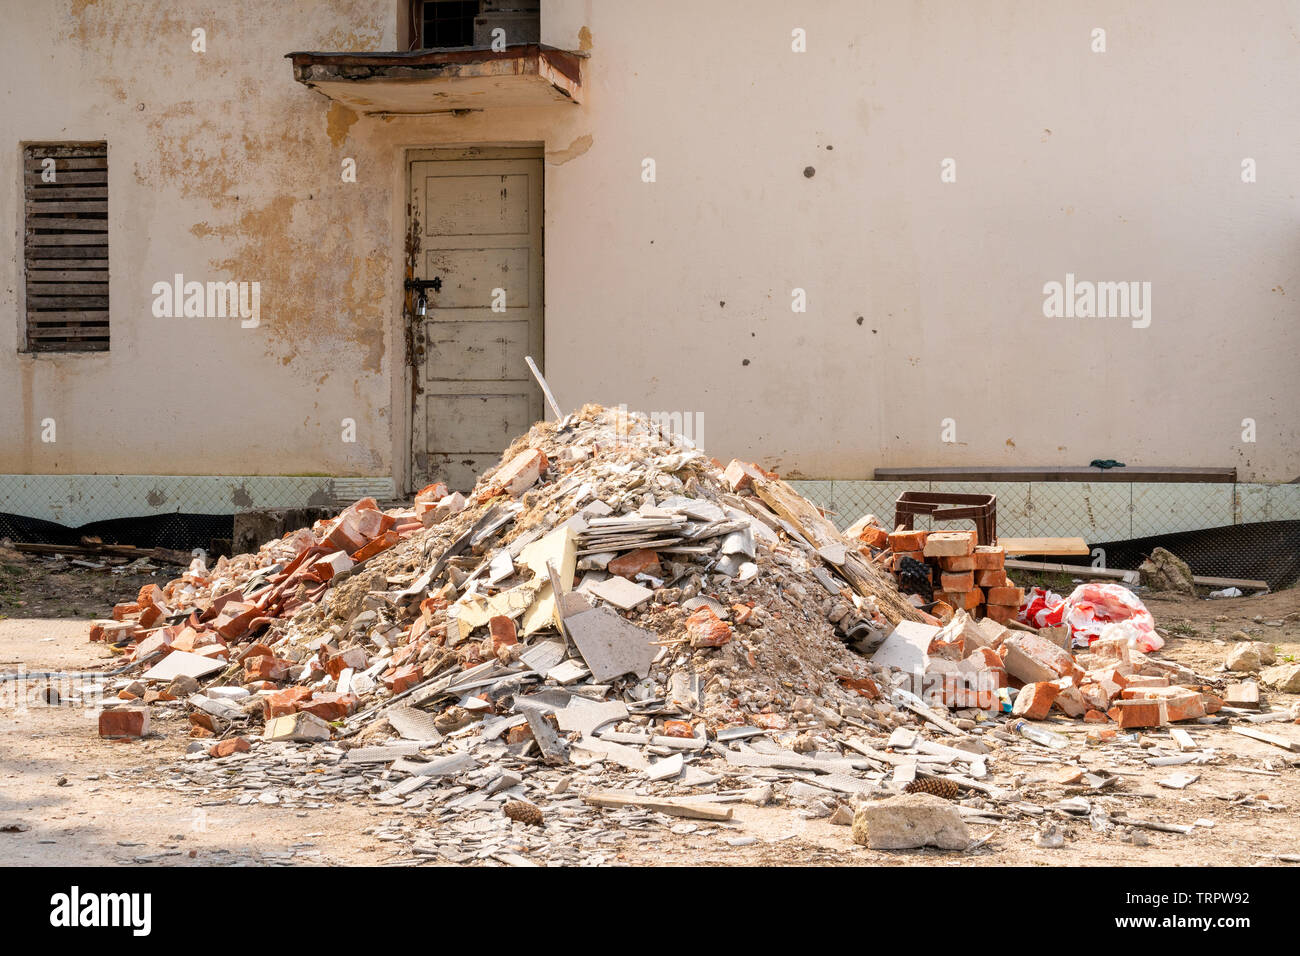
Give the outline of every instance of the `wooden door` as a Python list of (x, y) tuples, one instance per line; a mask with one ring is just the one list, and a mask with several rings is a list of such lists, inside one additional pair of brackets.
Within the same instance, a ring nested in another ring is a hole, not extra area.
[(543, 163), (540, 150), (499, 150), (480, 158), (421, 159), (411, 162), (411, 207), (418, 229), (417, 278), (442, 278), (442, 289), (428, 292), (428, 310), (423, 325), (424, 354), (415, 370), (418, 380), (413, 419), (413, 470), (416, 487), (433, 480), (443, 480), (453, 490), (469, 490), (483, 471), (496, 464), (507, 445), (542, 417), (542, 396), (524, 360), (529, 354), (542, 366), (543, 323), (542, 210)]

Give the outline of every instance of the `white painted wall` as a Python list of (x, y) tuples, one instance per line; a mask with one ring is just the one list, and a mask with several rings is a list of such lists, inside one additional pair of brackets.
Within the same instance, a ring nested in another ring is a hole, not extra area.
[[(109, 140), (113, 351), (92, 357), (19, 355), (21, 192), (14, 172), (0, 191), (0, 473), (405, 474), (406, 389), (398, 324), (406, 149), (443, 145), (544, 142), (546, 149), (547, 373), (562, 405), (625, 402), (636, 410), (704, 412), (704, 442), (713, 455), (755, 458), (791, 476), (861, 479), (879, 465), (1079, 465), (1101, 456), (1139, 465), (1236, 465), (1242, 480), (1285, 481), (1300, 475), (1297, 436), (1300, 268), (1299, 5), (1265, 0), (1242, 12), (1215, 2), (1049, 4), (886, 2), (547, 0), (542, 17), (546, 43), (590, 50), (582, 105), (405, 119), (358, 118), (295, 83), (285, 52), (395, 47), (393, 0), (234, 0), (191, 16), (160, 0), (0, 0), (0, 154), (16, 162), (22, 141)], [(150, 285), (179, 271), (190, 277), (263, 282), (263, 328), (150, 316)], [(1042, 286), (1071, 272), (1081, 279), (1152, 282), (1152, 322), (1142, 330), (1121, 319), (1045, 319)], [(358, 159), (359, 183), (339, 182), (342, 157)], [(208, 53), (190, 52), (192, 27), (208, 29)], [(341, 418), (357, 419), (358, 443), (339, 441)], [(43, 417), (59, 421), (58, 443), (39, 441)], [(1258, 183), (1240, 183), (1242, 158), (1257, 160)], [(807, 290), (807, 314), (790, 312), (793, 287)], [(793, 28), (807, 30), (808, 53), (790, 52)], [(1090, 52), (1092, 28), (1107, 30), (1107, 52)], [(944, 157), (957, 160), (957, 182), (939, 182)], [(1242, 418), (1256, 419), (1258, 442), (1242, 444)], [(656, 159), (658, 182), (641, 182), (642, 158)], [(956, 443), (940, 441), (942, 419), (955, 419)]]

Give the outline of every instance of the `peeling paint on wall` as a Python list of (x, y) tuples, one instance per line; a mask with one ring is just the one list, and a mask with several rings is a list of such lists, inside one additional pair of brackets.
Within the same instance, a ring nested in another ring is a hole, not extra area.
[(550, 165), (562, 165), (587, 152), (591, 147), (595, 138), (590, 134), (585, 134), (574, 139), (569, 146), (561, 150), (547, 151), (544, 156)]
[(339, 102), (335, 101), (331, 103), (327, 116), (327, 130), (331, 143), (336, 147), (340, 146), (347, 137), (349, 129), (357, 122), (358, 118), (357, 114)]

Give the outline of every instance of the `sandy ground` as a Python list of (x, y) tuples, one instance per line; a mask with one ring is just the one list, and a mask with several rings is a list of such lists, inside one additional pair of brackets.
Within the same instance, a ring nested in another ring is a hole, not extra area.
[[(162, 785), (160, 768), (181, 758), (189, 741), (180, 722), (158, 722), (159, 733), (144, 741), (115, 743), (98, 738), (92, 710), (19, 701), (0, 684), (0, 865), (104, 865), (134, 863), (169, 865), (421, 863), (373, 832), (396, 823), (419, 828), (419, 815), (355, 802), (312, 811), (261, 805), (207, 807)], [(965, 854), (936, 851), (874, 852), (853, 844), (848, 827), (802, 818), (794, 807), (737, 805), (731, 823), (702, 825), (694, 833), (640, 835), (612, 848), (611, 860), (626, 864), (1073, 865), (1145, 865), (1222, 866), (1276, 865), (1275, 854), (1300, 854), (1300, 756), (1217, 728), (1191, 728), (1202, 742), (1228, 755), (1224, 760), (1198, 767), (1124, 769), (1119, 791), (1128, 814), (1175, 823), (1214, 822), (1187, 835), (1150, 832), (1145, 847), (1092, 831), (1086, 819), (1047, 816), (1036, 820), (970, 825), (976, 836), (993, 835), (983, 847)], [(1172, 635), (1165, 653), (1209, 677), (1216, 673), (1236, 631), (1276, 645), (1279, 658), (1300, 654), (1300, 592), (1293, 590), (1261, 597), (1214, 601), (1146, 596), (1159, 624)], [(0, 620), (0, 671), (105, 668), (112, 664), (107, 649), (87, 642), (85, 620), (12, 618)], [(1068, 794), (1053, 780), (1067, 762), (1017, 766), (1026, 799), (1047, 807)], [(1062, 849), (1040, 849), (1032, 842), (1042, 819), (1058, 819), (1067, 840)], [(1185, 790), (1163, 789), (1156, 781), (1189, 768), (1201, 778)], [(1105, 748), (1082, 748), (1081, 767), (1103, 770), (1110, 765)], [(1300, 726), (1272, 722), (1259, 728), (1300, 741)], [(1274, 705), (1292, 705), (1297, 699), (1273, 695)], [(751, 844), (731, 846), (737, 838), (754, 838)], [(999, 774), (1012, 768), (1004, 761), (993, 768)]]

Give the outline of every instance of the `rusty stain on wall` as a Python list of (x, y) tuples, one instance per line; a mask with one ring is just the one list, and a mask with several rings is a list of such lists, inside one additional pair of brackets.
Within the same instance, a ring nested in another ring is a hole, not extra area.
[(579, 31), (579, 51), (583, 52), (591, 50), (593, 46), (592, 32), (585, 24)]

